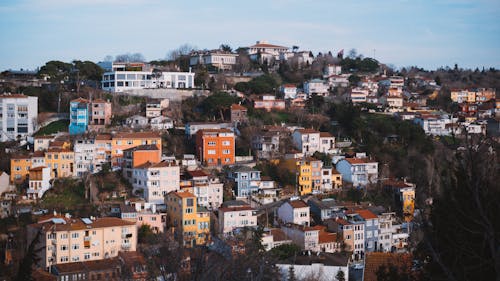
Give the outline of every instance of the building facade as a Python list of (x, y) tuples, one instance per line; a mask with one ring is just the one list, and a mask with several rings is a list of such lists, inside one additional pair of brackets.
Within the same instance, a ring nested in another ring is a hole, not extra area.
[(37, 120), (38, 112), (38, 97), (27, 96), (19, 94), (4, 94), (0, 96), (0, 141), (4, 142), (7, 141), (15, 141), (26, 137), (32, 135), (38, 126)]

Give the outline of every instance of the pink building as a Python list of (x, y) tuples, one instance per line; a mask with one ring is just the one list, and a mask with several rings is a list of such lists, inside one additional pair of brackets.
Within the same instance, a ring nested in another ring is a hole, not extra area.
[(101, 99), (97, 99), (92, 101), (90, 105), (89, 124), (89, 130), (96, 130), (103, 129), (107, 125), (111, 125), (112, 111), (111, 103)]
[(257, 109), (265, 109), (266, 111), (277, 110), (285, 110), (285, 102), (284, 100), (276, 99), (276, 97), (272, 95), (263, 95), (260, 100), (255, 100), (254, 104), (254, 108)]

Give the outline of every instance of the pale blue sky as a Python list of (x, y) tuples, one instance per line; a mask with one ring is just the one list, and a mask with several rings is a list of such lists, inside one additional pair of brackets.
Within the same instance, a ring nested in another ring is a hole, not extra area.
[(430, 69), (457, 63), (461, 67), (500, 67), (500, 0), (403, 0), (395, 1), (354, 0), (348, 1), (322, 0), (211, 1), (123, 0), (0, 0), (0, 70), (24, 68), (34, 69), (50, 60), (70, 61), (74, 59), (98, 61), (109, 55), (116, 55), (129, 52), (140, 52), (149, 60), (164, 58), (168, 51), (186, 43), (202, 48), (215, 49), (222, 43), (227, 43), (234, 48), (251, 45), (262, 39), (275, 44), (288, 46), (297, 45), (303, 50), (311, 50), (315, 53), (355, 48), (366, 56), (371, 56), (376, 49), (376, 59), (398, 67), (415, 65)]

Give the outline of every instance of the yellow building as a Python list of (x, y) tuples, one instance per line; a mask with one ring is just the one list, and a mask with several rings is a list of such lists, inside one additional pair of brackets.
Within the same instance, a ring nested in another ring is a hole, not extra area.
[(73, 177), (74, 172), (74, 153), (72, 150), (59, 148), (49, 148), (45, 153), (45, 165), (51, 169), (51, 178)]
[(167, 194), (166, 199), (167, 211), (170, 223), (174, 230), (175, 238), (182, 242), (182, 246), (192, 247), (196, 245), (205, 245), (210, 239), (210, 212), (203, 207), (197, 205), (197, 198), (193, 193), (185, 191), (186, 192), (177, 192), (173, 191)]
[(454, 90), (451, 90), (450, 97), (450, 99), (454, 102), (460, 103), (467, 102), (472, 103), (476, 101), (476, 92), (474, 91), (463, 89), (458, 89)]
[(407, 182), (404, 180), (402, 181), (391, 179), (384, 181), (384, 186), (393, 190), (396, 199), (396, 203), (401, 207), (400, 212), (406, 221), (410, 222), (413, 218), (415, 206), (415, 184)]
[(10, 161), (10, 165), (11, 169), (10, 179), (11, 183), (15, 183), (18, 184), (23, 182), (26, 178), (29, 173), (29, 172), (31, 165), (31, 157), (28, 155), (13, 155)]
[(334, 189), (338, 189), (342, 187), (342, 174), (339, 172), (334, 168), (332, 168), (332, 188)]
[(308, 157), (303, 159), (296, 161), (297, 175), (297, 182), (299, 195), (304, 195), (309, 194), (313, 192), (313, 190), (320, 190), (321, 188), (322, 167), (323, 165), (322, 161), (311, 157)]

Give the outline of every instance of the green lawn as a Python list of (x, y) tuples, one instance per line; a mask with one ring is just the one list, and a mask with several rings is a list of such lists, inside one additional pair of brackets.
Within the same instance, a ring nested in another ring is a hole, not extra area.
[(40, 203), (41, 207), (50, 210), (48, 211), (56, 210), (60, 212), (73, 212), (78, 211), (85, 208), (88, 202), (85, 198), (85, 189), (83, 183), (70, 179), (61, 179), (63, 180), (56, 181), (52, 189), (51, 189), (45, 193)]
[(44, 135), (48, 135), (53, 134), (59, 132), (68, 132), (69, 120), (59, 120), (51, 123), (46, 126), (41, 128), (35, 135), (37, 136)]

